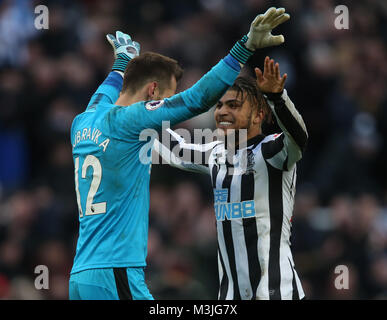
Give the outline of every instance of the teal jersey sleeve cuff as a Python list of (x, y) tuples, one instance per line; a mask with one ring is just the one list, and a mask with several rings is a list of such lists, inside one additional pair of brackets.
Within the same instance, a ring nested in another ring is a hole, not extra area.
[(241, 69), (241, 67), (239, 63), (232, 55), (229, 54), (223, 59), (226, 64), (230, 66), (234, 70), (239, 72)]
[(247, 36), (245, 36), (240, 40), (238, 41), (230, 51), (230, 55), (236, 59), (239, 62), (243, 64), (247, 64), (246, 63), (251, 56), (255, 53), (245, 47), (245, 44), (247, 40)]

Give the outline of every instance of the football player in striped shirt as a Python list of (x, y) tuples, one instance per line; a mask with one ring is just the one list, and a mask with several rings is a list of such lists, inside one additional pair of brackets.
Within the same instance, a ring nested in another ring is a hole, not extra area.
[[(278, 64), (266, 57), (264, 64), (264, 72), (257, 68), (255, 69), (257, 80), (239, 77), (217, 104), (214, 113), (216, 127), (228, 135), (244, 128), (247, 132), (247, 141), (231, 150), (226, 147), (224, 142), (218, 141), (205, 145), (189, 145), (172, 130), (168, 129), (180, 144), (179, 153), (182, 148), (195, 150), (203, 156), (210, 147), (209, 157), (198, 163), (179, 158), (168, 148), (156, 140), (154, 150), (173, 166), (190, 171), (210, 174), (214, 195), (214, 210), (216, 219), (218, 250), (218, 263), (220, 287), (218, 299), (303, 299), (304, 295), (301, 283), (296, 271), (290, 247), (291, 222), (296, 186), (296, 162), (300, 160), (304, 151), (308, 137), (304, 122), (284, 89), (286, 74), (281, 77)], [(268, 106), (281, 129), (281, 133), (266, 136), (262, 134), (261, 125), (268, 116)], [(197, 159), (201, 156), (191, 154), (191, 159)], [(228, 152), (232, 152), (232, 157), (226, 157)]]
[(254, 52), (258, 48), (284, 43), (283, 35), (273, 36), (271, 30), (289, 18), (284, 9), (272, 8), (263, 15), (258, 15), (251, 25), (249, 33), (236, 43), (228, 55), (217, 64), (192, 87), (175, 95), (177, 81), (181, 76), (182, 71), (175, 60), (155, 53), (146, 53), (139, 56), (139, 44), (131, 40), (129, 36), (120, 32), (116, 32), (116, 37), (108, 34), (108, 39), (114, 49), (116, 59), (113, 65), (112, 71), (91, 98), (86, 110), (74, 119), (71, 129), (71, 139), (74, 164), (75, 187), (79, 213), (79, 234), (74, 261), (70, 276), (69, 291), (70, 299), (153, 299), (145, 283), (144, 274), (147, 252), (149, 199), (150, 164), (144, 164), (141, 160), (141, 149), (147, 142), (140, 139), (141, 132), (146, 128), (160, 129), (164, 120), (168, 120), (173, 124), (183, 121), (208, 110), (221, 98), (239, 74), (241, 67)]

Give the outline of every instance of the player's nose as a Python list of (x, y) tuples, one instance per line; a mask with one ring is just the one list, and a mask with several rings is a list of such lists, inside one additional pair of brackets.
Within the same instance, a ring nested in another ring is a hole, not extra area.
[(217, 111), (218, 116), (225, 116), (229, 115), (229, 107), (228, 109), (227, 105), (224, 104), (216, 109)]

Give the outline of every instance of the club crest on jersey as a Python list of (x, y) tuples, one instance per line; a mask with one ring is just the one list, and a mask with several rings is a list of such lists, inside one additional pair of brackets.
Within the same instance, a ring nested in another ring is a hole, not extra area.
[(159, 100), (155, 101), (151, 101), (145, 104), (145, 108), (148, 110), (152, 111), (155, 110), (160, 107), (164, 104), (164, 100)]
[(221, 150), (217, 150), (214, 154), (214, 162), (217, 168), (219, 169), (220, 165), (224, 165), (226, 162), (226, 156), (227, 150), (223, 149)]

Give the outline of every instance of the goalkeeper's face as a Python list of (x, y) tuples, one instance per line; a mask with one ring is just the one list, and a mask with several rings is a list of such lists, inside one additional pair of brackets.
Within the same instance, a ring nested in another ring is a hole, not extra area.
[(247, 129), (248, 138), (256, 135), (260, 133), (260, 128), (262, 120), (262, 115), (257, 108), (252, 105), (250, 99), (248, 99), (246, 93), (240, 94), (234, 90), (228, 90), (224, 96), (217, 103), (214, 113), (215, 120), (217, 129), (220, 129), (224, 131), (226, 135), (240, 129)]

